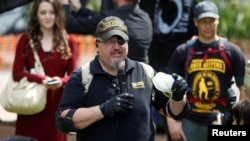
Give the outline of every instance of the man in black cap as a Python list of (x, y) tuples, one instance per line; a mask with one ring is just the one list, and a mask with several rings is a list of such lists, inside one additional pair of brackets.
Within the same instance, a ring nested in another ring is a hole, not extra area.
[[(185, 78), (188, 84), (187, 98), (191, 107), (189, 114), (185, 119), (178, 121), (168, 118), (168, 124), (170, 133), (173, 140), (179, 140), (181, 139), (191, 141), (207, 141), (208, 135), (208, 125), (211, 124), (210, 115), (215, 111), (219, 111), (224, 114), (223, 120), (226, 124), (231, 116), (229, 112), (231, 107), (230, 103), (235, 101), (236, 99), (229, 96), (228, 88), (231, 88), (233, 76), (235, 78), (235, 82), (240, 92), (239, 99), (242, 100), (247, 98), (245, 93), (243, 84), (244, 78), (245, 58), (243, 53), (238, 46), (217, 35), (217, 29), (219, 22), (219, 15), (217, 6), (211, 1), (205, 0), (197, 4), (194, 10), (194, 23), (198, 30), (198, 36), (184, 44), (177, 47), (171, 58), (166, 71), (169, 73), (175, 72)], [(174, 131), (171, 129), (177, 129)]]
[[(147, 64), (132, 60), (127, 57), (128, 49), (128, 43), (129, 39), (127, 27), (122, 20), (117, 17), (109, 16), (100, 21), (96, 29), (96, 45), (98, 54), (89, 64), (88, 70), (89, 74), (82, 75), (82, 67), (73, 72), (64, 89), (63, 96), (59, 105), (59, 110), (62, 117), (57, 119), (57, 128), (63, 132), (77, 131), (77, 141), (154, 141), (155, 132), (151, 114), (151, 106), (155, 106), (158, 111), (164, 116), (170, 116), (178, 120), (185, 117), (189, 110), (189, 106), (186, 101), (185, 96), (187, 88), (185, 80), (176, 74), (169, 75), (164, 73), (157, 73)], [(91, 75), (93, 76), (90, 84), (88, 88), (88, 92), (84, 94), (86, 88), (82, 81)]]

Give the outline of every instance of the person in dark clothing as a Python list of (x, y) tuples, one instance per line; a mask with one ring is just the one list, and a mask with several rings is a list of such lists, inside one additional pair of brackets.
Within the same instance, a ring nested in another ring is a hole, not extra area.
[(1, 0), (0, 3), (0, 13), (6, 12), (15, 8), (29, 3), (35, 0)]
[[(157, 71), (165, 71), (170, 58), (174, 51), (177, 46), (183, 43), (187, 40), (194, 35), (197, 35), (197, 30), (193, 22), (193, 15), (192, 10), (196, 4), (196, 0), (141, 0), (140, 7), (148, 13), (152, 21), (153, 25), (153, 36), (151, 44), (149, 51), (149, 64)], [(153, 111), (153, 116), (156, 124), (156, 128), (157, 132), (161, 134), (167, 132), (169, 136), (169, 131), (167, 123), (165, 118), (160, 116), (157, 112)], [(172, 137), (168, 136), (168, 140), (170, 141)]]
[(113, 2), (113, 0), (102, 0), (101, 6), (101, 10), (102, 12), (116, 8), (115, 7), (115, 6)]
[(192, 20), (193, 16), (192, 11), (193, 7), (197, 4), (195, 0), (182, 0), (178, 1), (170, 0), (153, 0), (149, 1), (143, 0), (140, 3), (142, 9), (149, 13), (153, 23), (153, 37), (151, 45), (149, 52), (149, 64), (157, 71), (164, 71), (168, 63), (170, 58), (176, 47), (182, 43), (186, 42), (186, 40), (197, 34), (197, 30)]
[(69, 33), (85, 34), (89, 34), (94, 35), (95, 29), (98, 23), (104, 18), (108, 16), (116, 16), (124, 20), (128, 28), (129, 35), (130, 39), (128, 43), (130, 48), (127, 56), (131, 59), (147, 63), (149, 62), (148, 55), (148, 51), (151, 43), (152, 37), (152, 23), (150, 18), (148, 14), (140, 8), (138, 4), (138, 0), (118, 0), (114, 1), (115, 9), (105, 10), (100, 13), (98, 13), (82, 6), (81, 7), (81, 3), (77, 2), (79, 0), (69, 1), (67, 6), (67, 0), (62, 4), (64, 4), (64, 8), (66, 12), (67, 18), (67, 24), (66, 28)]
[(76, 131), (78, 141), (139, 141), (154, 141), (155, 134), (151, 114), (151, 106), (155, 106), (159, 113), (165, 116), (170, 116), (177, 120), (185, 117), (189, 110), (189, 106), (186, 102), (185, 94), (187, 89), (186, 81), (181, 77), (175, 74), (156, 73), (151, 66), (145, 63), (132, 60), (127, 57), (127, 53), (129, 48), (128, 41), (130, 40), (127, 28), (123, 21), (119, 17), (109, 16), (100, 21), (96, 29), (96, 45), (98, 53), (94, 59), (89, 62), (89, 73), (93, 76), (90, 84), (87, 93), (84, 93), (86, 89), (83, 79), (89, 75), (82, 75), (82, 67), (73, 72), (64, 89), (63, 96), (59, 105), (59, 109), (60, 117), (64, 119), (57, 126), (58, 130), (64, 132)]
[(194, 23), (198, 30), (198, 36), (194, 39), (190, 40), (186, 43), (184, 43), (177, 47), (170, 60), (166, 72), (170, 73), (174, 72), (185, 78), (188, 84), (187, 98), (191, 109), (187, 117), (182, 120), (177, 121), (175, 120), (168, 121), (169, 129), (174, 128), (178, 129), (171, 133), (172, 140), (180, 140), (181, 138), (185, 138), (189, 141), (208, 141), (208, 125), (211, 123), (210, 118), (210, 114), (215, 111), (219, 111), (225, 114), (230, 108), (230, 103), (233, 97), (229, 96), (228, 89), (230, 89), (232, 85), (232, 78), (235, 77), (235, 83), (239, 92), (239, 100), (243, 100), (247, 98), (244, 88), (244, 77), (246, 60), (243, 52), (237, 45), (232, 43), (225, 38), (218, 36), (217, 31), (220, 17), (217, 6), (210, 0), (203, 0), (196, 5), (194, 11)]
[[(0, 13), (2, 13), (13, 9), (17, 7), (22, 6), (29, 3), (33, 2), (35, 0), (1, 0), (0, 3)], [(82, 5), (87, 5), (85, 4), (89, 1), (87, 0), (80, 0)]]

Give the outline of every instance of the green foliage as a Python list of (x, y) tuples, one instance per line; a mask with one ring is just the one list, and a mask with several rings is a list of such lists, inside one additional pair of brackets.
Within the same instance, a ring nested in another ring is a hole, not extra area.
[(101, 2), (101, 0), (89, 0), (86, 7), (88, 7), (88, 8), (93, 10), (97, 12), (100, 12)]
[(250, 38), (250, 23), (249, 25), (250, 17), (250, 4), (248, 0), (214, 0), (218, 7), (220, 16), (220, 23), (218, 29), (218, 34), (223, 35), (230, 39), (243, 39)]

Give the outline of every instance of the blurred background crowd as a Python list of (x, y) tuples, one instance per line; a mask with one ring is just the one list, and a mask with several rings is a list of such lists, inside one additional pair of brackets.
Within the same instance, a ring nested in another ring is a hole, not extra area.
[[(26, 28), (31, 6), (34, 0), (1, 0), (0, 3), (0, 76), (2, 79), (0, 83), (0, 92), (4, 85), (10, 71), (11, 70), (14, 57), (16, 44), (20, 36), (20, 34), (24, 32)], [(245, 0), (213, 0), (217, 5), (219, 9), (220, 17), (220, 24), (218, 28), (218, 33), (222, 36), (226, 37), (233, 42), (239, 45), (239, 46), (245, 54), (246, 59), (250, 59), (250, 24), (248, 23), (250, 20), (250, 5), (249, 1)], [(80, 66), (87, 61), (92, 58), (95, 53), (95, 40), (92, 35), (72, 34), (77, 43), (78, 47), (78, 66)], [(83, 5), (94, 11), (99, 12), (108, 10), (114, 8), (112, 0), (81, 0), (82, 5)], [(152, 5), (153, 7), (155, 2), (160, 0), (141, 0), (140, 7), (147, 12), (150, 16), (152, 18), (154, 10), (152, 11)], [(5, 111), (0, 107), (0, 121), (14, 122), (16, 115)], [(0, 123), (0, 129), (3, 127)], [(0, 139), (2, 138), (0, 130)], [(153, 55), (158, 56), (158, 53)], [(197, 2), (202, 0), (196, 0)]]

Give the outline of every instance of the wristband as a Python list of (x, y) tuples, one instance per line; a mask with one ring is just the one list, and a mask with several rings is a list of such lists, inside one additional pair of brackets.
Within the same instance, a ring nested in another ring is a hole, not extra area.
[(180, 120), (184, 118), (188, 115), (190, 108), (190, 106), (187, 100), (186, 99), (186, 103), (183, 109), (179, 115), (177, 115), (177, 116), (173, 114), (170, 108), (170, 102), (167, 103), (168, 114), (176, 120)]
[(75, 113), (76, 109), (70, 109), (66, 115), (65, 118), (72, 121), (74, 113)]

